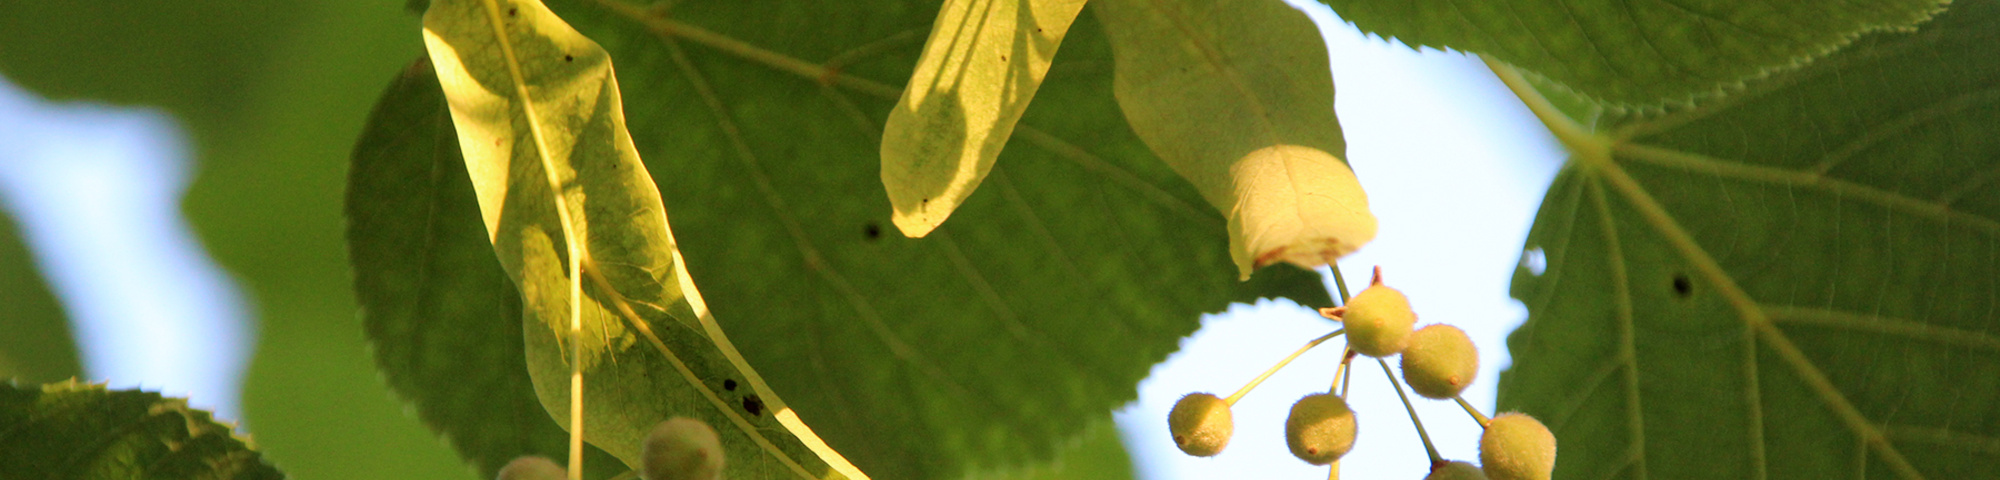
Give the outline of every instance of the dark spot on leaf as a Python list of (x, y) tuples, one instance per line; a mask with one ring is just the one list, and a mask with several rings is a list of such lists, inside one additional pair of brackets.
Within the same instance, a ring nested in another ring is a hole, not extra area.
[(723, 388), (728, 391), (732, 391), (736, 389), (737, 385), (736, 381), (732, 379), (726, 379), (723, 384)]
[(564, 55), (563, 59), (565, 62), (569, 62), (573, 61), (573, 56), (569, 55)]
[(519, 9), (515, 7), (510, 7), (507, 12), (508, 16), (512, 17), (517, 15)]
[(881, 228), (876, 222), (869, 222), (864, 227), (864, 234), (868, 240), (876, 240), (880, 238), (882, 233)]
[(1673, 278), (1672, 285), (1677, 297), (1684, 299), (1688, 298), (1692, 293), (1693, 283), (1685, 274), (1677, 273)]
[(1002, 62), (1006, 62), (1007, 60), (1007, 56), (1003, 55), (1002, 55), (999, 57)]
[(746, 412), (753, 416), (760, 416), (764, 406), (760, 399), (757, 395), (753, 394), (743, 398), (742, 402), (742, 406)]

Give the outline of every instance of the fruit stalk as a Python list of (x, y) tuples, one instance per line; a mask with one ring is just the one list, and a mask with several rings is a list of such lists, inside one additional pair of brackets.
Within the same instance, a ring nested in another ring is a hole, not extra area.
[(1409, 416), (1416, 428), (1422, 442), (1432, 463), (1436, 465), (1445, 461), (1434, 446), (1407, 396), (1385, 360), (1377, 358), (1378, 363), (1404, 405)]
[(1327, 340), (1343, 334), (1345, 329), (1338, 329), (1332, 332), (1312, 340), (1258, 376), (1225, 399), (1225, 403), (1231, 406), (1265, 380), (1304, 353)]
[(1490, 423), (1490, 419), (1479, 411), (1460, 396), (1454, 396), (1453, 400), (1465, 410), (1468, 414), (1472, 416), (1475, 420), (1482, 428), (1486, 428)]

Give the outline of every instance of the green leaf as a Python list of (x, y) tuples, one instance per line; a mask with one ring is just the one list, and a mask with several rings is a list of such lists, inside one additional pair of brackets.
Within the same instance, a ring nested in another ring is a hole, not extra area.
[(279, 479), (285, 476), (266, 462), (242, 439), (235, 437), (229, 425), (216, 422), (208, 412), (189, 408), (185, 400), (134, 390), (108, 391), (102, 386), (71, 381), (27, 388), (13, 383), (0, 385), (0, 478), (232, 479)]
[[(1063, 442), (1055, 459), (1048, 463), (1029, 466), (992, 477), (1010, 480), (1117, 480), (1134, 478), (1132, 461), (1122, 442), (1119, 430), (1110, 417), (1106, 416), (1090, 424), (1079, 438)], [(968, 478), (986, 478), (976, 474)]]
[(54, 382), (82, 375), (82, 370), (66, 313), (46, 283), (12, 218), (8, 216), (4, 208), (0, 208), (0, 305), (5, 305), (5, 320), (0, 322), (0, 380), (12, 380), (27, 383), (43, 383)]
[(2000, 315), (2000, 135), (2000, 1), (1962, 0), (1916, 33), (1875, 34), (1820, 62), (1752, 85), (1743, 93), (1674, 115), (1613, 117), (1598, 149), (1581, 148), (1552, 187), (1527, 244), (1546, 253), (1546, 273), (1517, 273), (1513, 293), (1530, 307), (1530, 320), (1508, 340), (1516, 362), (1500, 379), (1500, 408), (1523, 410), (1542, 418), (1560, 439), (1557, 478), (1985, 478), (2000, 458)]
[(1208, 201), (1227, 216), (1232, 258), (1244, 280), (1257, 268), (1284, 260), (1304, 268), (1322, 267), (1373, 239), (1377, 225), (1356, 177), (1341, 158), (1346, 148), (1333, 108), (1334, 91), (1325, 45), (1312, 21), (1279, 0), (1104, 0), (1094, 3), (1094, 11), (1101, 16), (1115, 53), (1115, 96), (1137, 135), (1179, 174), (1193, 183)]
[[(386, 379), (413, 404), (418, 414), (489, 478), (513, 458), (527, 454), (563, 459), (565, 435), (535, 398), (526, 369), (497, 367), (508, 365), (525, 366), (519, 295), (492, 254), (432, 66), (422, 60), (403, 73), (384, 94), (355, 150), (348, 197), (350, 257), (355, 261), (356, 282), (373, 351)], [(1106, 418), (1068, 446), (1052, 464), (1035, 466), (1007, 478), (1110, 480), (1131, 477), (1131, 465), (1113, 424)], [(611, 456), (591, 447), (593, 458), (586, 459), (587, 478), (605, 478), (623, 471)]]
[(1836, 50), (1862, 34), (1875, 31), (1907, 29), (1928, 19), (1950, 0), (1864, 0), (1833, 2), (1810, 0), (1729, 0), (1645, 2), (1542, 0), (1404, 0), (1398, 1), (1320, 0), (1363, 31), (1399, 40), (1410, 45), (1482, 53), (1539, 73), (1595, 99), (1619, 106), (1651, 107), (1666, 104), (1683, 104), (1730, 90), (1746, 81), (1799, 66)]
[(720, 330), (685, 273), (658, 194), (625, 127), (622, 103), (608, 54), (534, 0), (438, 0), (426, 11), (424, 35), (445, 95), (483, 218), (501, 264), (520, 289), (523, 304), (527, 365), (539, 398), (561, 425), (636, 468), (640, 464), (641, 442), (654, 423), (685, 415), (717, 426), (729, 457), (728, 476), (740, 478), (867, 478), (824, 444), (744, 361)]
[(1081, 0), (947, 0), (941, 9), (910, 81), (884, 126), (881, 145), (882, 179), (894, 210), (893, 223), (909, 237), (923, 237), (942, 223), (984, 180), (1042, 82), (1063, 38), (1085, 3)]
[[(952, 224), (922, 242), (885, 234), (888, 210), (877, 166), (880, 124), (900, 94), (877, 79), (907, 79), (936, 6), (913, 0), (874, 6), (791, 4), (775, 9), (723, 3), (681, 3), (665, 19), (655, 10), (610, 3), (570, 7), (563, 14), (612, 49), (633, 103), (631, 131), (671, 204), (685, 206), (672, 218), (684, 233), (678, 245), (732, 340), (826, 441), (877, 478), (952, 478), (1046, 461), (1105, 413), (1135, 397), (1135, 383), (1198, 325), (1198, 314), (1221, 310), (1229, 301), (1283, 295), (1311, 304), (1328, 304), (1316, 274), (1289, 268), (1268, 269), (1245, 284), (1233, 281), (1222, 219), (1127, 131), (1111, 95), (1109, 49), (1092, 21), (1076, 25), (1039, 95), (1046, 100), (1024, 114), (1008, 165), (995, 171), (989, 193), (971, 196)], [(832, 58), (862, 46), (835, 76), (789, 49), (812, 48), (805, 58)], [(729, 402), (748, 400), (742, 378), (718, 380)], [(536, 321), (527, 333), (553, 340), (552, 330)], [(670, 366), (632, 367), (673, 379)], [(613, 406), (615, 401), (593, 394), (585, 404)], [(796, 29), (770, 29), (766, 21), (802, 25)]]
[[(446, 439), (485, 478), (493, 478), (506, 463), (525, 454), (566, 459), (566, 434), (548, 414), (536, 397), (526, 369), (520, 298), (487, 242), (478, 206), (435, 73), (428, 60), (421, 60), (404, 71), (384, 93), (354, 149), (346, 206), (350, 220), (347, 237), (364, 324), (374, 357), (388, 383), (413, 406), (416, 414)], [(584, 464), (591, 478), (605, 478), (627, 471), (612, 457), (593, 447)]]

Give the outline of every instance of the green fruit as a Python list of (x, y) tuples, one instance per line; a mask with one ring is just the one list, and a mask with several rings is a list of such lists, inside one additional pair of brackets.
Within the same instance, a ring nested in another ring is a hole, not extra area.
[(1192, 393), (1178, 401), (1171, 411), (1168, 421), (1175, 444), (1184, 452), (1190, 455), (1204, 457), (1213, 456), (1221, 452), (1228, 442), (1233, 432), (1232, 413), (1228, 404), (1214, 395), (1206, 393)]
[(1480, 440), (1481, 457), (1484, 473), (1493, 480), (1547, 480), (1551, 478), (1556, 458), (1556, 439), (1542, 423), (1530, 416), (1518, 413), (1505, 413), (1492, 418)]
[(498, 472), (498, 480), (563, 480), (566, 475), (566, 471), (549, 459), (538, 456), (522, 456), (511, 461)]
[(1447, 399), (1455, 397), (1473, 381), (1478, 369), (1478, 353), (1476, 347), (1463, 331), (1450, 325), (1436, 324), (1419, 329), (1411, 335), (1408, 346), (1401, 354), (1401, 366), (1404, 373), (1404, 380), (1417, 394), (1434, 399)]
[(1406, 348), (1416, 318), (1406, 298), (1401, 292), (1381, 284), (1378, 270), (1376, 282), (1352, 298), (1347, 304), (1342, 315), (1350, 348), (1365, 355), (1380, 358), (1397, 354)]
[(1461, 461), (1453, 461), (1435, 468), (1423, 480), (1488, 480), (1487, 476), (1477, 466)]
[(657, 424), (650, 432), (643, 444), (642, 465), (643, 478), (650, 480), (715, 480), (721, 478), (724, 461), (724, 456), (716, 432), (707, 424), (698, 420), (682, 417), (675, 417)]
[(1289, 449), (1297, 457), (1313, 465), (1326, 465), (1338, 459), (1352, 449), (1356, 434), (1356, 421), (1352, 411), (1342, 397), (1321, 393), (1306, 396), (1293, 405), (1286, 423), (1286, 436)]

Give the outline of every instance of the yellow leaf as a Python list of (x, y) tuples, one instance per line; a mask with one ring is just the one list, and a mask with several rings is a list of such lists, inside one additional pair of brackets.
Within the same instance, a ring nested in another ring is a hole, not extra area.
[[(446, 99), (489, 236), (502, 266), (522, 292), (528, 369), (542, 404), (563, 427), (635, 467), (641, 463), (640, 443), (652, 425), (674, 416), (692, 417), (716, 427), (727, 456), (727, 473), (732, 478), (867, 478), (817, 437), (742, 358), (713, 319), (685, 270), (657, 190), (626, 129), (618, 86), (607, 53), (535, 0), (433, 0), (424, 18), (424, 37)], [(572, 444), (572, 462), (579, 458), (580, 444)]]
[(893, 221), (906, 236), (922, 237), (940, 225), (986, 176), (1046, 74), (1065, 33), (1084, 5), (1084, 0), (947, 0), (942, 7), (916, 69), (883, 130), (881, 176), (894, 210)]

